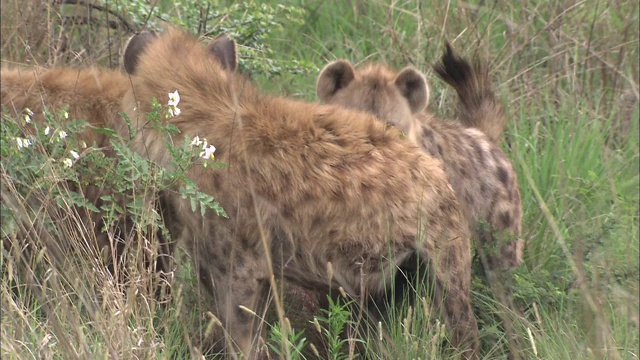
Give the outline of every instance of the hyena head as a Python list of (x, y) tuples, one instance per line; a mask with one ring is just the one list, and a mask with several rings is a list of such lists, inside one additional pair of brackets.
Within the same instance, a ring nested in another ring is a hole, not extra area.
[(319, 99), (327, 103), (365, 111), (375, 114), (379, 118), (397, 127), (409, 135), (420, 126), (415, 121), (415, 115), (422, 112), (426, 108), (429, 98), (429, 87), (423, 74), (411, 67), (407, 67), (397, 73), (379, 64), (370, 64), (356, 70), (350, 62), (343, 60), (337, 60), (327, 65), (321, 72), (317, 81), (316, 91)]
[[(153, 42), (159, 37), (159, 34), (153, 31), (145, 31), (137, 34), (131, 37), (125, 46), (121, 62), (127, 73), (134, 74), (138, 66), (138, 60), (142, 52)], [(234, 72), (237, 68), (237, 60), (236, 43), (225, 34), (221, 34), (208, 43), (206, 49), (222, 66), (224, 69)]]

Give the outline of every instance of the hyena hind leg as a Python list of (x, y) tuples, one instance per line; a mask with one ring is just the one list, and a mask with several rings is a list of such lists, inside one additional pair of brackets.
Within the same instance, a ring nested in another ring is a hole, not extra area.
[(469, 248), (450, 246), (444, 246), (434, 257), (423, 251), (419, 257), (428, 264), (428, 270), (429, 280), (433, 287), (431, 292), (433, 309), (441, 314), (450, 333), (450, 340), (453, 346), (461, 351), (462, 359), (478, 359), (480, 346), (478, 325), (472, 309), (470, 294), (471, 272), (471, 258)]

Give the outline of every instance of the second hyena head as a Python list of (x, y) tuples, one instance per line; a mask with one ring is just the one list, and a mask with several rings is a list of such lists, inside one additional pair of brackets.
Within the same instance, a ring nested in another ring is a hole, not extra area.
[(423, 74), (411, 67), (407, 67), (396, 73), (379, 64), (366, 65), (356, 70), (351, 63), (345, 60), (337, 60), (327, 65), (322, 71), (318, 79), (316, 89), (318, 97), (324, 102), (369, 112), (404, 131), (411, 139), (418, 132), (420, 126), (415, 115), (424, 111), (428, 103), (429, 97), (429, 87)]

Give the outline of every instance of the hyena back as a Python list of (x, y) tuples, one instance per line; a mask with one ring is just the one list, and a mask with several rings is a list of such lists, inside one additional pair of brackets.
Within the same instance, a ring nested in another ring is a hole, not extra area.
[[(477, 72), (463, 60), (456, 58), (449, 46), (438, 72), (447, 77), (459, 92), (461, 113), (468, 127), (458, 122), (443, 120), (426, 111), (429, 91), (424, 75), (409, 66), (398, 73), (380, 64), (368, 64), (356, 70), (347, 60), (338, 60), (327, 65), (320, 74), (317, 83), (317, 94), (322, 101), (373, 113), (379, 118), (401, 129), (411, 141), (420, 146), (428, 153), (442, 160), (446, 174), (465, 210), (473, 235), (480, 241), (487, 253), (486, 258), (489, 269), (517, 267), (521, 262), (524, 243), (520, 238), (522, 211), (519, 190), (515, 171), (511, 162), (498, 145), (480, 130), (490, 131), (492, 136), (498, 137), (505, 123), (504, 110), (495, 99), (486, 70)], [(480, 65), (474, 69), (483, 69)]]
[[(187, 175), (198, 184), (200, 190), (215, 197), (230, 217), (219, 217), (209, 211), (202, 217), (192, 212), (190, 202), (169, 191), (161, 195), (171, 211), (169, 228), (187, 248), (195, 263), (201, 283), (215, 297), (218, 315), (230, 336), (229, 349), (254, 358), (255, 314), (273, 276), (313, 290), (341, 287), (352, 296), (378, 295), (384, 292), (399, 265), (415, 253), (428, 265), (434, 278), (436, 306), (441, 305), (454, 345), (459, 347), (467, 358), (477, 358), (479, 345), (477, 324), (470, 305), (470, 240), (466, 223), (440, 162), (404, 140), (398, 130), (388, 128), (371, 115), (338, 107), (300, 102), (261, 94), (248, 81), (228, 70), (192, 37), (174, 29), (155, 38), (135, 37), (129, 42), (131, 64), (125, 66), (131, 73), (132, 90), (125, 97), (122, 107), (132, 120), (149, 111), (152, 96), (164, 102), (169, 92), (179, 90), (181, 114), (168, 120), (185, 136), (205, 138), (217, 147), (216, 158), (230, 166), (221, 168), (192, 167)], [(153, 160), (166, 164), (168, 159), (162, 136), (150, 129), (140, 129), (133, 149)], [(235, 56), (234, 43), (226, 47), (230, 59)], [(332, 277), (327, 274), (327, 263), (331, 263)]]

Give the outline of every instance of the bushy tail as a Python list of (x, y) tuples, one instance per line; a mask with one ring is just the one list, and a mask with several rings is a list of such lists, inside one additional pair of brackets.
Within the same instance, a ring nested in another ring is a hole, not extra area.
[(445, 82), (454, 87), (459, 97), (459, 119), (466, 127), (474, 127), (484, 132), (492, 141), (497, 142), (506, 126), (507, 120), (503, 105), (496, 99), (486, 65), (478, 61), (472, 66), (465, 60), (457, 56), (447, 41), (446, 45), (446, 52), (441, 59), (440, 63), (434, 65), (434, 70)]

